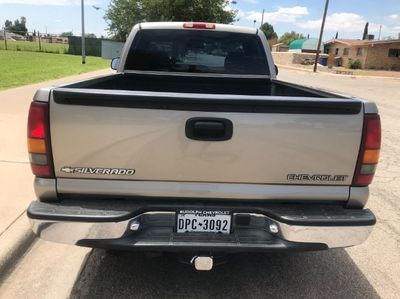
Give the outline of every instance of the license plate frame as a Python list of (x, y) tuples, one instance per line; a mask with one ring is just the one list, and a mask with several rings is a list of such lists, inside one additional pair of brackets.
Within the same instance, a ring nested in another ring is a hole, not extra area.
[(232, 229), (232, 215), (230, 211), (224, 210), (200, 210), (196, 209), (194, 210), (182, 209), (177, 211), (176, 210), (176, 215), (175, 232), (180, 234), (185, 233), (213, 233), (230, 234)]

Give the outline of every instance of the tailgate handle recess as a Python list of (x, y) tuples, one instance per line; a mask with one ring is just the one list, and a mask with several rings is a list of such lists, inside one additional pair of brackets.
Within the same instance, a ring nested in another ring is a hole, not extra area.
[(233, 125), (231, 121), (227, 119), (221, 118), (211, 118), (198, 117), (194, 118), (191, 118), (187, 120), (185, 129), (186, 137), (190, 139), (196, 140), (209, 141), (223, 141), (231, 139), (233, 132)]

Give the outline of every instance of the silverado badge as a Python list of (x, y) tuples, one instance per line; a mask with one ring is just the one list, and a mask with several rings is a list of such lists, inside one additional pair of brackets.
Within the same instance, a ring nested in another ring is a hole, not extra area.
[(77, 167), (65, 166), (60, 169), (61, 172), (70, 173), (68, 174), (74, 173), (85, 174), (106, 175), (134, 175), (135, 171), (135, 169), (113, 168), (108, 168), (86, 167)]

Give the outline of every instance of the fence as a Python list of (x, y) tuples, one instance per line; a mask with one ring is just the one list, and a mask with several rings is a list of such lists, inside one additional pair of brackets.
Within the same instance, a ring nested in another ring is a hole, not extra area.
[(53, 34), (45, 34), (38, 32), (11, 32), (4, 30), (0, 30), (0, 50), (25, 51), (39, 52), (54, 53), (58, 53), (63, 54), (68, 53), (68, 38)]
[[(101, 57), (101, 45), (102, 41), (101, 39), (93, 38), (85, 38), (85, 54), (88, 56), (96, 56)], [(70, 37), (69, 38), (68, 44), (69, 42), (68, 54), (77, 55), (81, 55), (82, 53), (82, 42), (81, 37), (74, 36)]]
[[(56, 34), (45, 34), (38, 32), (22, 32), (18, 33), (0, 30), (0, 50), (22, 51), (41, 52), (62, 54), (81, 55), (82, 51), (81, 44), (81, 37), (75, 36), (64, 37)], [(123, 43), (110, 40), (85, 37), (85, 51), (87, 56), (96, 56), (108, 59), (119, 56), (123, 45)]]

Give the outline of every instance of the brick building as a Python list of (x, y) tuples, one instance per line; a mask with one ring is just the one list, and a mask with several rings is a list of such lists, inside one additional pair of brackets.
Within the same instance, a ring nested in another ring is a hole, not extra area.
[(395, 70), (400, 71), (400, 40), (386, 40), (382, 41), (374, 40), (364, 40), (342, 39), (334, 39), (325, 43), (325, 53), (341, 58), (343, 62), (343, 66), (347, 67), (350, 60), (361, 60), (362, 68), (367, 69), (378, 69)]

